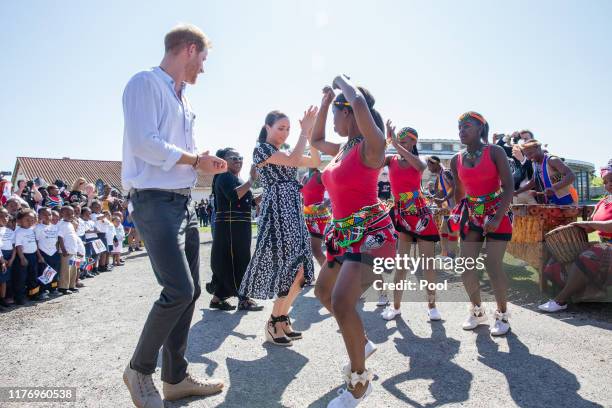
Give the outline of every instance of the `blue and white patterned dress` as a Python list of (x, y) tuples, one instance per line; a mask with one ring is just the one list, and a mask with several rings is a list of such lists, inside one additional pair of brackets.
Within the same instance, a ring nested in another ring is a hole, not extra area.
[[(300, 192), (301, 186), (297, 180), (297, 168), (267, 163), (258, 169), (259, 181), (263, 188), (263, 195), (260, 207), (256, 248), (243, 279), (240, 289), (241, 295), (257, 299), (268, 299), (287, 295), (301, 264), (304, 268), (305, 285), (311, 284), (314, 277), (310, 236), (307, 230), (303, 215), (303, 202)], [(270, 143), (258, 143), (254, 150), (253, 161), (255, 165), (262, 163), (279, 150)]]

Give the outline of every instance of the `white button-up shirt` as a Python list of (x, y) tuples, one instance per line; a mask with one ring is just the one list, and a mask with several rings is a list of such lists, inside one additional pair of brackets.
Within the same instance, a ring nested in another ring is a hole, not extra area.
[(197, 174), (191, 165), (176, 164), (184, 152), (196, 153), (197, 149), (193, 135), (193, 126), (195, 117), (184, 94), (185, 84), (179, 97), (174, 89), (175, 81), (158, 66), (149, 70), (140, 72), (133, 76), (126, 86), (123, 96), (124, 126), (122, 176), (123, 189), (140, 188), (181, 189), (196, 186)]

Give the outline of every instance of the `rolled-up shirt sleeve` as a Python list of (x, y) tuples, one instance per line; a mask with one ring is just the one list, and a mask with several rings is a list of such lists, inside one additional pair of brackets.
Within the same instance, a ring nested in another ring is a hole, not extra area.
[(126, 87), (123, 96), (123, 101), (125, 128), (125, 136), (132, 152), (135, 156), (154, 166), (158, 166), (166, 172), (174, 167), (177, 162), (185, 152), (178, 147), (166, 141), (159, 133), (158, 124), (161, 106), (161, 94), (151, 79), (144, 76), (137, 76), (132, 78)]

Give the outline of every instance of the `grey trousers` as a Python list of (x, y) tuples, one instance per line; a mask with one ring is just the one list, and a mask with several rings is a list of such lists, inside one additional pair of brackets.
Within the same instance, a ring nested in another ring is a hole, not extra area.
[(200, 245), (197, 214), (190, 204), (190, 199), (183, 195), (162, 191), (142, 190), (130, 193), (133, 210), (131, 214), (133, 221), (145, 244), (158, 283), (163, 287), (159, 299), (154, 303), (146, 321), (137, 346), (131, 361), (132, 368), (144, 374), (152, 374), (156, 368), (159, 351), (163, 346), (161, 377), (162, 381), (174, 384), (181, 382), (185, 377), (188, 363), (184, 356), (188, 342), (188, 336), (195, 304), (201, 292), (199, 274), (199, 250)]

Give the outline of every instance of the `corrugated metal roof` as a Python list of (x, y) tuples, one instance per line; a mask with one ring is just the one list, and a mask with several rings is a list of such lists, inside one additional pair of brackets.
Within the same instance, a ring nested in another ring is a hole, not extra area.
[[(19, 172), (23, 173), (27, 179), (33, 179), (37, 177), (41, 177), (48, 183), (52, 183), (58, 179), (64, 181), (71, 187), (73, 182), (80, 177), (84, 178), (89, 182), (95, 183), (98, 179), (111, 186), (121, 190), (121, 161), (93, 160), (86, 160), (65, 158), (59, 159), (49, 158), (17, 157), (13, 178), (15, 178)], [(210, 187), (212, 180), (212, 176), (206, 175), (198, 175), (197, 187), (203, 188)]]

